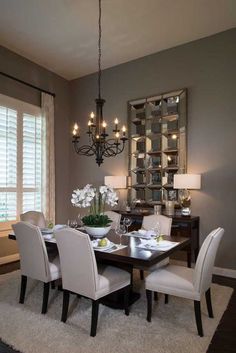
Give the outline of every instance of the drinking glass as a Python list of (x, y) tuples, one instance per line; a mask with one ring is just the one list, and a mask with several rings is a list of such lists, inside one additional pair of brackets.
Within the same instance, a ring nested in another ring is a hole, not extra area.
[(119, 235), (120, 239), (120, 241), (119, 245), (122, 245), (121, 240), (122, 235), (126, 233), (126, 229), (124, 225), (121, 224), (117, 225), (117, 226), (115, 230), (116, 234)]
[(77, 227), (82, 227), (83, 225), (82, 217), (80, 213), (79, 213), (77, 217), (78, 219), (77, 223)]
[(128, 233), (128, 229), (129, 227), (132, 223), (132, 219), (128, 217), (125, 217), (123, 221), (123, 225), (124, 224), (126, 228), (126, 232)]
[(76, 228), (78, 224), (76, 220), (68, 220), (67, 223), (68, 226), (72, 228)]
[(154, 231), (156, 236), (159, 236), (161, 232), (160, 227), (160, 223), (158, 222), (157, 221), (154, 227)]

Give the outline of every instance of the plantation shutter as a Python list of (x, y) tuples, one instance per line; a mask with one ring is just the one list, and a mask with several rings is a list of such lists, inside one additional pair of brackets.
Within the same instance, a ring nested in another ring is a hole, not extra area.
[(17, 183), (17, 111), (12, 109), (8, 109), (7, 107), (0, 105), (0, 222), (11, 220), (15, 220), (17, 215), (17, 197), (16, 193)]
[(22, 211), (23, 213), (32, 210), (42, 211), (42, 194), (41, 196), (42, 188), (42, 137), (42, 119), (28, 114), (24, 114), (23, 117), (23, 188)]
[(45, 188), (41, 187), (46, 164), (45, 155), (42, 151), (45, 151), (45, 137), (46, 125), (42, 116), (41, 108), (22, 102), (6, 96), (0, 95), (0, 222), (4, 222), (17, 220), (20, 214), (30, 210), (45, 211), (44, 205), (45, 195)]

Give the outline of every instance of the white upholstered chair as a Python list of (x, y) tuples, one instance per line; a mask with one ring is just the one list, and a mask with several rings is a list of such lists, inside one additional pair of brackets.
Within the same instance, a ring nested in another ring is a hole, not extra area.
[(103, 213), (108, 216), (112, 221), (111, 226), (112, 229), (114, 229), (120, 224), (121, 218), (121, 214), (118, 213), (113, 211), (107, 211)]
[(103, 297), (109, 294), (120, 290), (124, 290), (124, 301), (125, 315), (129, 314), (128, 304), (130, 285), (130, 275), (127, 271), (111, 266), (97, 265), (94, 251), (89, 236), (79, 231), (71, 229), (63, 229), (56, 232), (55, 235), (59, 251), (62, 275), (63, 295), (63, 304), (61, 320), (66, 323), (69, 303), (69, 296), (70, 292), (76, 293), (82, 296), (89, 297), (92, 301), (92, 315), (90, 336), (95, 336), (96, 334), (99, 305), (99, 300)]
[(34, 211), (29, 211), (20, 215), (20, 220), (32, 224), (41, 228), (46, 228), (46, 221), (43, 213), (42, 212)]
[[(142, 228), (146, 230), (150, 230), (155, 228), (158, 223), (159, 227), (160, 233), (165, 235), (170, 236), (171, 232), (172, 220), (173, 219), (162, 215), (148, 215), (150, 216), (145, 216), (143, 217)], [(169, 257), (160, 262), (148, 268), (148, 271), (151, 272), (155, 270), (160, 267), (167, 265), (169, 262)], [(144, 280), (144, 274), (142, 269), (140, 269), (140, 278)], [(154, 298), (157, 299), (157, 293)]]
[(146, 230), (150, 230), (156, 227), (157, 223), (159, 224), (160, 232), (160, 233), (165, 235), (169, 235), (171, 234), (172, 218), (167, 217), (162, 215), (148, 215), (150, 216), (145, 216), (143, 217), (142, 228)]
[(27, 277), (41, 281), (44, 283), (43, 299), (42, 310), (42, 314), (45, 314), (47, 311), (48, 299), (50, 286), (50, 282), (53, 282), (61, 277), (60, 268), (59, 257), (49, 260), (44, 240), (41, 234), (39, 227), (30, 224), (25, 222), (19, 222), (19, 223), (12, 225), (16, 238), (19, 249), (20, 257), (21, 279), (21, 285), (20, 298), (19, 302), (22, 304), (24, 303), (26, 287), (27, 283)]
[(199, 336), (203, 336), (200, 301), (203, 294), (205, 294), (209, 317), (213, 319), (213, 313), (211, 301), (211, 294), (210, 290), (213, 268), (217, 251), (222, 237), (224, 233), (224, 228), (217, 228), (209, 234), (203, 243), (198, 256), (195, 269), (188, 268), (181, 266), (170, 265), (159, 269), (153, 272), (145, 278), (147, 301), (147, 319), (150, 323), (152, 312), (152, 291), (157, 291), (168, 295), (172, 295), (188, 299), (194, 300), (195, 318)]

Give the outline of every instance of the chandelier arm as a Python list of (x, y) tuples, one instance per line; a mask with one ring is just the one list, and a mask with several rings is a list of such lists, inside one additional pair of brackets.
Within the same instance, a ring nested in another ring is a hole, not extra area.
[(74, 145), (76, 153), (80, 155), (84, 155), (91, 156), (95, 155), (96, 151), (94, 147), (94, 145), (84, 145), (80, 147), (77, 146), (79, 145)]
[(120, 147), (116, 145), (112, 145), (106, 146), (106, 148), (104, 150), (104, 156), (108, 157), (115, 156), (118, 154), (122, 153), (124, 149), (124, 141), (121, 147)]
[(114, 149), (108, 148), (110, 149), (106, 149), (104, 152), (104, 156), (107, 157), (112, 157), (116, 156), (116, 151), (112, 150)]
[(117, 145), (117, 139), (110, 139), (106, 140), (107, 145), (113, 146)]

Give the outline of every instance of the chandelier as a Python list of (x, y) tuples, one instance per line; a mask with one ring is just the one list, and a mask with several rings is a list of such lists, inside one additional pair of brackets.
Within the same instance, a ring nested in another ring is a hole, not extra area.
[(99, 0), (99, 12), (98, 27), (99, 31), (98, 42), (98, 97), (99, 98), (95, 99), (96, 105), (96, 115), (92, 112), (89, 117), (87, 135), (88, 133), (89, 144), (85, 145), (79, 146), (79, 142), (80, 136), (79, 127), (77, 123), (74, 124), (73, 133), (73, 137), (72, 142), (74, 146), (76, 153), (80, 155), (91, 156), (95, 156), (96, 162), (99, 166), (103, 163), (104, 157), (113, 157), (123, 152), (125, 144), (127, 140), (126, 133), (127, 133), (125, 125), (120, 131), (119, 126), (119, 122), (117, 118), (114, 121), (113, 138), (109, 138), (109, 136), (107, 133), (107, 124), (103, 117), (103, 107), (105, 100), (101, 96), (101, 0)]

